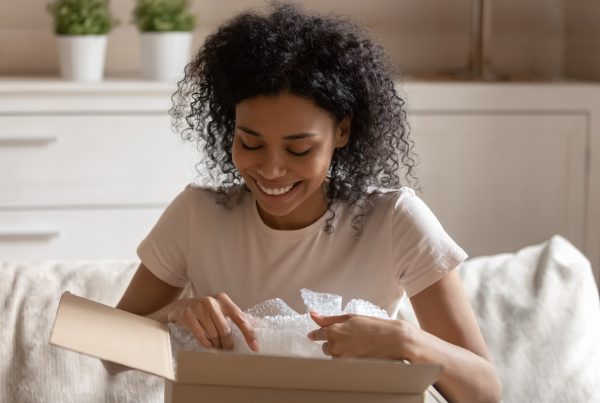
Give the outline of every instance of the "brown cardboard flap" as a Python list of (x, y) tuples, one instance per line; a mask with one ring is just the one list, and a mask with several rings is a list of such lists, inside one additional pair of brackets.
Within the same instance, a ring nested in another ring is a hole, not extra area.
[(51, 344), (102, 359), (111, 361), (163, 377), (174, 381), (174, 372), (168, 327), (159, 322), (117, 309), (65, 292), (61, 298), (50, 340)]
[(420, 394), (437, 379), (442, 369), (435, 365), (418, 365), (408, 364), (401, 361), (350, 359), (323, 359), (295, 358), (224, 353), (179, 352), (177, 354), (177, 382), (181, 383), (226, 386), (319, 390), (328, 391), (344, 391), (412, 394)]
[(313, 390), (241, 387), (203, 385), (165, 382), (165, 403), (253, 403), (257, 402), (264, 403), (442, 403), (442, 401), (429, 400), (429, 394), (409, 394), (336, 391)]

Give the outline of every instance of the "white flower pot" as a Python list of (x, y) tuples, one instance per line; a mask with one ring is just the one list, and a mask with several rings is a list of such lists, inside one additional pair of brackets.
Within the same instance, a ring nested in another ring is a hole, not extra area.
[(144, 79), (159, 81), (175, 82), (184, 76), (184, 69), (190, 58), (190, 53), (192, 42), (192, 32), (146, 32), (141, 34), (141, 49), (142, 75)]
[(104, 75), (105, 59), (107, 39), (107, 35), (62, 35), (58, 36), (61, 76), (65, 79), (75, 81), (84, 81), (88, 82), (101, 81)]

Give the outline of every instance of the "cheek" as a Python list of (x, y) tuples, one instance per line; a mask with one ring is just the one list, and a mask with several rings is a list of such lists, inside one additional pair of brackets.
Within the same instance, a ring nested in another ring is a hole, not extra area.
[(310, 177), (316, 177), (320, 179), (326, 175), (328, 171), (331, 160), (327, 154), (312, 157), (311, 161), (305, 161), (305, 163), (301, 164), (301, 168), (305, 176)]
[(315, 158), (319, 161), (314, 164), (319, 166), (321, 170), (323, 170), (327, 171), (332, 161), (333, 149), (331, 148), (324, 148)]
[(249, 164), (247, 155), (246, 154), (242, 148), (236, 143), (238, 142), (234, 142), (234, 144), (232, 147), (232, 159), (233, 163), (238, 170), (241, 171), (246, 168)]

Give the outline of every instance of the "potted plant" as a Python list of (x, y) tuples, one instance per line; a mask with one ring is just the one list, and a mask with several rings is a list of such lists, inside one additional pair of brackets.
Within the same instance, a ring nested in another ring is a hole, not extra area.
[(142, 75), (145, 79), (164, 81), (175, 81), (183, 75), (185, 66), (189, 62), (192, 39), (192, 32), (195, 27), (196, 17), (189, 12), (189, 4), (187, 0), (137, 0), (133, 13), (135, 22), (141, 33), (141, 49)]
[(103, 79), (106, 51), (107, 35), (117, 21), (112, 18), (109, 11), (108, 0), (56, 0), (47, 5), (47, 9), (54, 19), (54, 31), (58, 38), (61, 76), (66, 79), (77, 81), (99, 81)]

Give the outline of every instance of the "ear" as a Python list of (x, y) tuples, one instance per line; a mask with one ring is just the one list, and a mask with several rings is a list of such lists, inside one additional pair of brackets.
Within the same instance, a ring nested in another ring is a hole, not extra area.
[(342, 148), (348, 143), (350, 134), (351, 124), (351, 116), (346, 116), (338, 123), (336, 127), (336, 131), (334, 140), (334, 144), (335, 148)]

